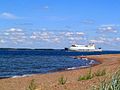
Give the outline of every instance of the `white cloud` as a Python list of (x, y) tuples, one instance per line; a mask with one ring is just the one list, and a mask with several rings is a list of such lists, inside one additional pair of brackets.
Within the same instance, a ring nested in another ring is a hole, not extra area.
[(5, 33), (4, 31), (4, 35), (16, 35), (16, 37), (20, 35), (25, 35), (25, 34), (22, 29), (18, 28), (12, 28), (8, 29)]
[(88, 25), (90, 24), (94, 24), (96, 22), (94, 20), (90, 19), (84, 19), (86, 20), (82, 20), (80, 23)]
[(105, 25), (101, 25), (101, 27), (105, 27), (109, 26), (114, 27), (119, 27), (120, 25), (118, 24), (107, 24)]
[(11, 28), (7, 30), (4, 32), (4, 36), (5, 34), (4, 39), (5, 37), (8, 42), (16, 43), (14, 44), (22, 43), (26, 42), (27, 44), (26, 40), (27, 42), (27, 37), (23, 30), (19, 28)]
[(77, 35), (81, 35), (79, 36), (86, 34), (82, 32), (76, 32)]
[(4, 13), (0, 13), (0, 19), (9, 19), (13, 20), (18, 19), (31, 18), (29, 17), (24, 17), (16, 16), (15, 14), (8, 12), (2, 12)]
[(60, 38), (54, 38), (53, 37), (52, 42), (56, 43), (60, 43)]
[(120, 42), (120, 37), (116, 37), (118, 38), (115, 38), (115, 42), (116, 41)]
[(44, 32), (33, 32), (33, 34), (29, 37), (32, 39), (37, 40), (50, 41), (47, 39), (50, 39), (52, 35), (52, 33), (46, 31)]
[(49, 5), (48, 7), (47, 5), (42, 8), (44, 9), (49, 9)]
[(108, 32), (113, 33), (117, 33), (118, 32), (117, 27), (109, 25), (103, 25), (99, 27), (98, 30), (99, 32), (103, 33)]
[(83, 38), (81, 37), (68, 37), (68, 40), (77, 40), (75, 41), (83, 40)]
[(70, 37), (67, 39), (71, 40), (75, 40), (75, 38), (74, 37)]
[(40, 41), (51, 42), (56, 43), (54, 42), (61, 43), (59, 42), (63, 43), (62, 42), (70, 40), (71, 41), (75, 41), (73, 40), (77, 41), (85, 39), (82, 37), (84, 34), (83, 32), (71, 32), (73, 31), (69, 32), (55, 32), (57, 33), (53, 32), (46, 31), (42, 31), (40, 32), (33, 32), (31, 36), (29, 37), (33, 40), (36, 41)]
[(32, 39), (36, 39), (37, 37), (33, 35), (29, 37)]
[(5, 43), (6, 41), (2, 39), (0, 39), (0, 43)]
[(5, 19), (22, 19), (24, 17), (19, 17), (11, 13), (7, 12), (4, 12), (0, 14), (0, 18)]
[(71, 32), (66, 32), (65, 35), (66, 36), (68, 37), (73, 35), (75, 33)]
[(104, 41), (108, 39), (104, 37), (98, 37), (98, 42), (100, 40)]
[(6, 31), (10, 32), (22, 32), (23, 30), (19, 28), (11, 28)]
[(47, 28), (43, 28), (40, 30), (45, 31), (47, 30)]
[(105, 41), (101, 40), (90, 40), (91, 43), (105, 43)]
[(10, 35), (10, 33), (6, 32), (5, 31), (4, 35)]

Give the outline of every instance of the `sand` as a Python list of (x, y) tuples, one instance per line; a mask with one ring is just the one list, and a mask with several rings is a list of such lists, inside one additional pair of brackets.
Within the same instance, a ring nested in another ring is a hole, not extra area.
[[(120, 54), (113, 54), (109, 55), (101, 55), (87, 56), (87, 58), (94, 60), (96, 60), (100, 62), (101, 64), (93, 66), (94, 67), (91, 67), (92, 72), (96, 72), (96, 71), (105, 69), (107, 74), (103, 76), (97, 77), (95, 77), (89, 80), (79, 81), (77, 80), (80, 75), (84, 75), (91, 69), (89, 68), (79, 69), (67, 71), (55, 72), (54, 73), (42, 74), (34, 75), (27, 77), (14, 78), (0, 79), (0, 90), (26, 90), (26, 89), (29, 85), (31, 81), (32, 80), (34, 79), (35, 80), (35, 84), (37, 87), (37, 89), (35, 90), (89, 90), (94, 86), (98, 85), (100, 82), (101, 81), (106, 78), (113, 73), (114, 73), (119, 69), (120, 61)], [(63, 77), (68, 79), (67, 80), (66, 84), (63, 85), (59, 84), (58, 80), (61, 76), (65, 76)], [(78, 56), (77, 58), (79, 58)]]

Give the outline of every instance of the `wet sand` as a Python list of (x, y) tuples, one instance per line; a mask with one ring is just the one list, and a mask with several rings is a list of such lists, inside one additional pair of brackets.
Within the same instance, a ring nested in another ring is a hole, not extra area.
[[(110, 55), (101, 55), (87, 56), (88, 59), (99, 61), (101, 64), (93, 66), (94, 67), (91, 67), (92, 72), (96, 72), (97, 70), (101, 70), (105, 69), (107, 74), (105, 76), (95, 77), (89, 80), (79, 81), (77, 81), (77, 80), (80, 75), (84, 75), (91, 69), (89, 68), (80, 69), (65, 71), (52, 73), (44, 74), (40, 74), (27, 77), (13, 78), (0, 79), (0, 90), (26, 90), (26, 89), (29, 85), (32, 79), (33, 80), (34, 78), (35, 82), (35, 85), (36, 83), (37, 89), (35, 90), (90, 90), (92, 86), (98, 85), (102, 79), (106, 78), (107, 77), (111, 74), (115, 72), (115, 71), (119, 69), (120, 63), (120, 54), (112, 54)], [(65, 76), (63, 77), (67, 78), (67, 81), (65, 85), (60, 85), (58, 81), (58, 80), (61, 76)], [(79, 56), (75, 57), (78, 58), (79, 58)]]

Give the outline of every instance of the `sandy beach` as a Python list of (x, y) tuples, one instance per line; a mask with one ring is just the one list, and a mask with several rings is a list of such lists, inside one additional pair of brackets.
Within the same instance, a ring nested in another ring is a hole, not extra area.
[[(32, 80), (34, 79), (35, 80), (35, 84), (37, 87), (37, 89), (35, 90), (90, 90), (92, 87), (93, 86), (97, 85), (101, 82), (99, 81), (107, 77), (111, 74), (115, 72), (115, 71), (119, 69), (120, 61), (120, 54), (112, 54), (110, 55), (101, 55), (87, 56), (88, 59), (99, 61), (101, 64), (93, 66), (94, 67), (91, 67), (91, 71), (93, 72), (97, 72), (95, 71), (105, 69), (107, 74), (103, 76), (97, 77), (92, 78), (92, 79), (80, 81), (77, 80), (80, 75), (85, 75), (90, 69), (90, 68), (79, 69), (66, 71), (57, 72), (45, 74), (40, 74), (34, 75), (27, 77), (14, 78), (0, 79), (0, 90), (26, 90), (26, 89), (29, 85), (31, 81)], [(62, 85), (60, 85), (58, 81), (61, 76), (64, 76), (62, 77), (67, 78), (67, 80), (66, 84)], [(78, 55), (77, 58), (79, 58)]]

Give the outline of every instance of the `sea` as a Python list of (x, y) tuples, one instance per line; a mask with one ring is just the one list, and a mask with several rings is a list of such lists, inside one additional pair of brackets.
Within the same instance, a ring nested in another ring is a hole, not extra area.
[(77, 52), (67, 51), (63, 49), (59, 49), (49, 50), (45, 49), (47, 50), (0, 50), (0, 79), (5, 78), (12, 78), (21, 77), (30, 76), (36, 74), (40, 74), (51, 73), (66, 70), (68, 70), (80, 68), (90, 67), (94, 64), (98, 64), (100, 63), (94, 60), (93, 60), (75, 59), (70, 56), (74, 56), (89, 55), (93, 55), (110, 54), (120, 54), (120, 51), (111, 51), (93, 52)]

